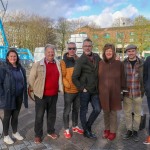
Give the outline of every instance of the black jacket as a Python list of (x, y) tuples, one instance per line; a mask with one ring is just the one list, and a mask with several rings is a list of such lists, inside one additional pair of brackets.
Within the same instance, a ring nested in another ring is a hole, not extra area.
[(150, 56), (148, 57), (147, 58), (145, 62), (144, 61), (144, 66), (143, 77), (144, 87), (145, 93), (147, 97), (150, 97)]
[(82, 92), (84, 88), (90, 93), (93, 94), (97, 94), (98, 92), (98, 68), (99, 62), (101, 59), (98, 54), (94, 53), (93, 54), (94, 59), (94, 63), (90, 62), (87, 56), (83, 53), (79, 59), (77, 60), (75, 65), (74, 70), (72, 77), (73, 82), (79, 91)]
[[(16, 86), (15, 81), (15, 79), (14, 78), (10, 67), (12, 67), (8, 64), (6, 63), (2, 63), (4, 64), (0, 65), (0, 108), (3, 109), (16, 109), (16, 97), (15, 93), (17, 91), (15, 91), (16, 89), (15, 84)], [(27, 88), (26, 73), (24, 68), (20, 67), (22, 73), (24, 78), (24, 89), (22, 97), (23, 99), (24, 104), (26, 108), (28, 107), (28, 103)]]

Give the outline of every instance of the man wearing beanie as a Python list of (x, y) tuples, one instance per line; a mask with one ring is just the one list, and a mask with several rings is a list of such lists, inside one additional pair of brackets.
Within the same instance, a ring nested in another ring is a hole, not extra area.
[[(124, 64), (126, 80), (127, 91), (126, 91), (124, 99), (123, 104), (124, 111), (126, 124), (127, 132), (123, 137), (123, 139), (128, 139), (132, 137), (135, 142), (139, 141), (138, 134), (139, 127), (141, 118), (142, 102), (142, 98), (144, 93), (143, 80), (143, 62), (137, 55), (137, 46), (131, 44), (126, 47), (125, 52), (126, 52), (128, 57), (124, 60)], [(134, 116), (132, 120), (132, 117), (132, 111), (134, 111)]]

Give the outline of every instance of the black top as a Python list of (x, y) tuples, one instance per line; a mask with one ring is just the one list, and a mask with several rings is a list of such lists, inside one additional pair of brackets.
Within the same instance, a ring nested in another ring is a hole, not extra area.
[(133, 69), (136, 62), (137, 62), (137, 58), (136, 60), (132, 61), (129, 60), (130, 64), (131, 62), (132, 68)]

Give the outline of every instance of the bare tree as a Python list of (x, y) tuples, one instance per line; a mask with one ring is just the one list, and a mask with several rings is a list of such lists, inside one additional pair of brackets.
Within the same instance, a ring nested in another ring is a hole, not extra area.
[(134, 20), (134, 27), (135, 37), (136, 35), (135, 43), (139, 48), (140, 55), (144, 49), (145, 50), (150, 47), (150, 20), (145, 17), (140, 15), (141, 16), (136, 17)]
[(67, 42), (69, 38), (71, 33), (71, 22), (69, 21), (65, 18), (59, 18), (56, 25), (57, 35), (57, 39), (58, 43), (57, 47), (61, 50), (61, 56), (62, 56), (66, 46), (66, 40)]
[(41, 46), (45, 46), (46, 43), (56, 44), (56, 36), (55, 31), (53, 27), (53, 20), (49, 19), (50, 18), (41, 17), (37, 15), (34, 14), (30, 15), (28, 13), (24, 12), (12, 12), (14, 13), (9, 13), (5, 22), (4, 22), (7, 35), (10, 47), (11, 46), (15, 46), (21, 48), (28, 48), (33, 52), (36, 46), (37, 47)]

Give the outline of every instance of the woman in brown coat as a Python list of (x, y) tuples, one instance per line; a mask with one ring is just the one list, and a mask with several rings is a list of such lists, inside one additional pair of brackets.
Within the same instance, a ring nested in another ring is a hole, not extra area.
[(101, 104), (104, 114), (104, 120), (105, 128), (103, 136), (103, 138), (108, 138), (106, 139), (111, 140), (115, 139), (116, 135), (117, 127), (117, 110), (121, 110), (121, 94), (120, 96), (121, 91), (124, 87), (125, 83), (124, 76), (124, 68), (122, 62), (118, 60), (116, 60), (116, 57), (115, 48), (113, 44), (106, 44), (103, 49), (103, 61), (100, 61), (99, 64), (99, 69), (98, 73), (99, 81), (99, 95)]

